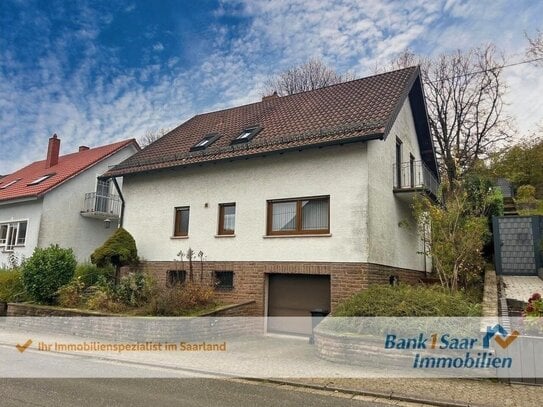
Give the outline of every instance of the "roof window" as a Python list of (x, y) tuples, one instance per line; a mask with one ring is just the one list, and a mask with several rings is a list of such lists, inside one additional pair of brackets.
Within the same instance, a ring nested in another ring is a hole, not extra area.
[(247, 142), (250, 140), (263, 129), (259, 126), (252, 126), (254, 127), (249, 127), (244, 129), (234, 140), (232, 140), (231, 144), (235, 144)]
[(37, 185), (49, 178), (56, 174), (52, 173), (51, 174), (47, 174), (40, 177), (27, 184), (27, 186), (30, 186)]
[(0, 189), (5, 189), (14, 184), (20, 180), (20, 178), (13, 180), (8, 183), (4, 185), (0, 186)]
[(219, 134), (217, 133), (212, 133), (207, 135), (203, 138), (203, 139), (193, 146), (191, 147), (190, 151), (193, 151), (202, 150), (206, 148), (214, 142), (219, 138)]

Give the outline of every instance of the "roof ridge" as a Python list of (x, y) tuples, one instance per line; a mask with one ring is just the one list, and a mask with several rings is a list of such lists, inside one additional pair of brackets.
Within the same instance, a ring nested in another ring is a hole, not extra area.
[[(347, 81), (340, 82), (328, 85), (315, 89), (307, 90), (295, 93), (282, 96), (268, 100), (262, 100), (249, 103), (241, 105), (234, 106), (227, 108), (216, 110), (211, 110), (203, 113), (199, 113), (191, 117), (191, 119), (195, 117), (204, 116), (211, 114), (216, 114), (232, 110), (243, 108), (254, 105), (271, 102), (275, 102), (278, 100), (285, 99), (296, 96), (312, 92), (316, 92), (331, 88), (337, 86), (348, 84), (354, 82), (368, 80), (380, 76), (389, 75), (393, 73), (411, 69), (418, 68), (419, 65), (413, 65), (408, 67), (397, 69), (385, 72), (378, 73), (368, 76), (361, 77)], [(187, 123), (185, 122), (180, 124)]]

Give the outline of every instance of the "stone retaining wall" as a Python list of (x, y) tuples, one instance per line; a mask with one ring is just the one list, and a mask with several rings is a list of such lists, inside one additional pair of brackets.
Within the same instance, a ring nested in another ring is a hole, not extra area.
[(484, 278), (484, 288), (482, 308), (483, 308), (483, 317), (496, 317), (499, 315), (498, 304), (498, 281), (495, 270), (486, 270)]
[(8, 315), (15, 318), (5, 318), (3, 326), (38, 332), (46, 332), (78, 336), (87, 339), (102, 339), (114, 341), (136, 341), (140, 342), (151, 341), (161, 342), (170, 341), (176, 342), (185, 341), (205, 340), (246, 335), (260, 335), (264, 333), (263, 318), (235, 318), (254, 312), (254, 300), (245, 303), (226, 306), (213, 311), (202, 317), (122, 317), (118, 315), (103, 314), (28, 304), (8, 304)]

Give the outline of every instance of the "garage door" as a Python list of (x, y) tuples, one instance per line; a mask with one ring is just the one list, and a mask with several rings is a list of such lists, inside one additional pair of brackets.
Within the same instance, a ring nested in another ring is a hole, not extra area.
[[(303, 275), (281, 274), (268, 274), (268, 316), (273, 317), (311, 317), (311, 311), (317, 309), (330, 311), (330, 276), (326, 275)], [(273, 332), (282, 332), (306, 335), (311, 335), (312, 326), (310, 318), (270, 318), (268, 321), (268, 331)]]

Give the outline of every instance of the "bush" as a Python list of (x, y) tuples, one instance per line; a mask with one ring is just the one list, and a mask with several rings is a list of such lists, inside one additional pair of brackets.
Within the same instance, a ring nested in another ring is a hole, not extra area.
[(103, 267), (99, 267), (93, 264), (89, 263), (83, 263), (77, 265), (75, 272), (75, 279), (79, 279), (83, 283), (85, 287), (90, 287), (96, 284), (103, 279), (109, 281), (113, 278), (115, 270), (111, 265)]
[(9, 270), (0, 270), (0, 301), (8, 302), (12, 302), (23, 301), (26, 299), (26, 293), (23, 284), (21, 270), (15, 270), (11, 269)]
[(81, 279), (76, 277), (67, 284), (61, 287), (58, 291), (58, 302), (60, 306), (65, 307), (72, 308), (76, 308), (80, 306), (83, 301), (83, 294), (85, 286)]
[(208, 286), (190, 283), (185, 284), (171, 288), (162, 289), (155, 293), (147, 308), (147, 313), (152, 315), (173, 316), (185, 315), (199, 309), (207, 307), (213, 304), (213, 289)]
[(439, 317), (472, 316), (481, 316), (481, 305), (470, 302), (462, 292), (449, 293), (440, 286), (413, 286), (402, 284), (397, 286), (381, 285), (373, 285), (340, 304), (334, 313), (334, 316), (347, 317), (366, 317), (370, 316), (389, 317), (399, 317), (403, 316), (418, 317), (430, 316)]
[(91, 255), (91, 262), (100, 267), (111, 265), (115, 266), (115, 283), (119, 281), (120, 270), (121, 266), (138, 264), (138, 260), (136, 244), (134, 239), (124, 228), (119, 228), (109, 237), (103, 245), (95, 250)]
[(26, 260), (22, 267), (22, 278), (24, 287), (30, 298), (38, 302), (50, 304), (54, 302), (57, 291), (71, 280), (74, 274), (76, 266), (76, 261), (72, 250), (61, 248), (57, 245), (53, 245), (47, 248), (36, 248), (30, 258)]
[(126, 307), (119, 303), (112, 292), (106, 287), (102, 286), (94, 286), (93, 289), (86, 302), (87, 308), (91, 310), (101, 311), (104, 312), (121, 313), (125, 311)]
[(138, 307), (143, 305), (150, 299), (153, 286), (154, 285), (152, 280), (142, 272), (135, 272), (137, 273), (132, 273), (122, 278), (118, 286), (113, 289), (119, 301), (125, 305), (133, 307)]

